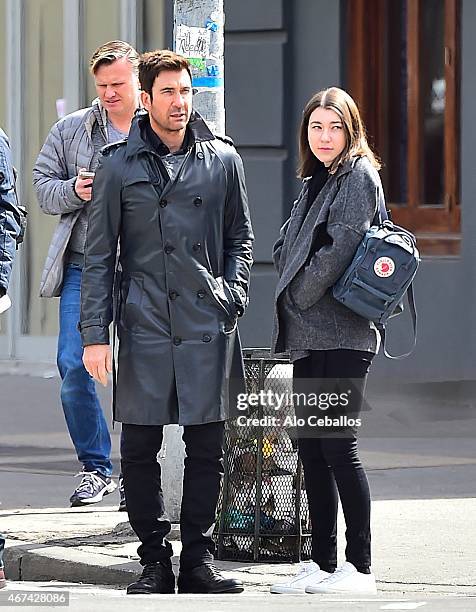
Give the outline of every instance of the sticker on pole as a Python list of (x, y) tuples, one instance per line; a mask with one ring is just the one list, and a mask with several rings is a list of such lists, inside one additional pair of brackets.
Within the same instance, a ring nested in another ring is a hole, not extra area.
[(395, 269), (395, 264), (393, 260), (389, 257), (380, 257), (375, 261), (374, 266), (374, 272), (378, 277), (385, 278), (390, 277), (394, 273)]
[(176, 26), (175, 37), (175, 48), (178, 53), (188, 58), (190, 64), (192, 79), (192, 85), (197, 92), (218, 90), (224, 87), (223, 68), (223, 62), (222, 58), (214, 56), (211, 52), (211, 42), (215, 41), (217, 34), (209, 28), (192, 27), (180, 24)]
[(178, 53), (188, 58), (208, 58), (210, 55), (210, 30), (206, 28), (192, 27), (184, 25), (177, 26), (176, 39), (176, 49)]

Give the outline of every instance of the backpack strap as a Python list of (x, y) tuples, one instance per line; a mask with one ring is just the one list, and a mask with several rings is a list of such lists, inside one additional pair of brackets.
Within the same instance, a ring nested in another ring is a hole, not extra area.
[(409, 352), (400, 355), (394, 356), (388, 353), (385, 346), (386, 341), (385, 326), (376, 326), (381, 336), (384, 354), (387, 358), (399, 360), (408, 357), (413, 351), (416, 345), (417, 339), (417, 314), (414, 300), (413, 285), (414, 284), (410, 284), (406, 293), (412, 319), (413, 331), (413, 344)]
[(378, 203), (377, 201), (377, 206), (375, 214), (371, 225), (382, 225), (384, 221), (389, 220), (389, 215), (387, 211), (386, 206), (385, 199), (382, 190), (379, 189), (377, 197)]

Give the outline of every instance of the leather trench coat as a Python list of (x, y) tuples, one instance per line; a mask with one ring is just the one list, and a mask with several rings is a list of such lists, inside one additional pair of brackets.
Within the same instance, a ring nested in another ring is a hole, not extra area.
[(175, 180), (170, 180), (157, 152), (146, 140), (148, 114), (144, 113), (134, 119), (128, 140), (104, 148), (94, 181), (82, 280), (80, 328), (84, 345), (109, 343), (109, 325), (113, 317), (113, 290), (117, 245), (119, 241), (121, 275), (116, 316), (119, 341), (117, 385), (115, 396), (114, 419), (128, 424), (157, 425), (175, 423), (190, 425), (220, 421), (236, 414), (236, 393), (244, 390), (243, 364), (236, 320), (246, 305), (252, 257), (252, 232), (241, 158), (232, 145), (214, 136), (198, 113), (194, 113), (188, 125), (192, 138)]

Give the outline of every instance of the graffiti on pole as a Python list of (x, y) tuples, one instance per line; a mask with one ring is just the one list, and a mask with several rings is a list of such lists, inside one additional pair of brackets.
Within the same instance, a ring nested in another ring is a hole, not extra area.
[(192, 84), (195, 88), (204, 89), (213, 89), (223, 87), (223, 77), (222, 60), (213, 56), (210, 51), (210, 40), (212, 33), (216, 32), (216, 28), (210, 26), (215, 24), (207, 23), (207, 27), (202, 28), (183, 25), (178, 25), (176, 32), (176, 49), (178, 53), (188, 58), (191, 66), (192, 76)]
[(176, 44), (178, 53), (188, 58), (207, 58), (210, 53), (210, 30), (206, 28), (191, 27), (183, 25), (179, 25), (177, 29), (177, 39)]

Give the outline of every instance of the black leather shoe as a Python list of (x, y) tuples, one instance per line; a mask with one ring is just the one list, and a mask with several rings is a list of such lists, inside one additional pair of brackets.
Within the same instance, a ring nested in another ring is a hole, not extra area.
[(209, 594), (232, 593), (241, 593), (244, 589), (241, 581), (233, 579), (225, 579), (214, 565), (209, 563), (206, 563), (189, 570), (180, 571), (178, 579), (178, 593), (202, 593)]
[(171, 568), (171, 565), (167, 566), (162, 563), (158, 562), (145, 565), (141, 576), (138, 580), (127, 587), (127, 594), (170, 594), (175, 593), (175, 577)]

